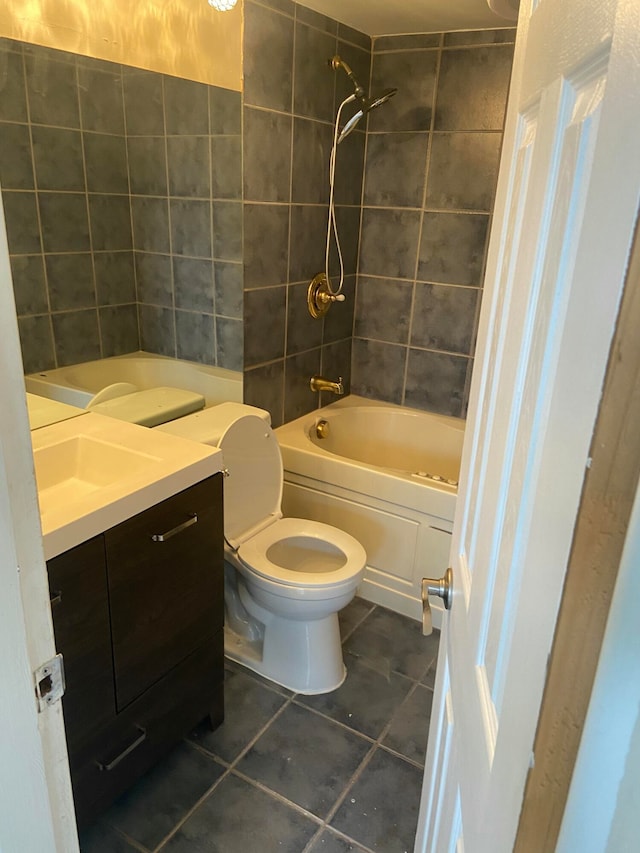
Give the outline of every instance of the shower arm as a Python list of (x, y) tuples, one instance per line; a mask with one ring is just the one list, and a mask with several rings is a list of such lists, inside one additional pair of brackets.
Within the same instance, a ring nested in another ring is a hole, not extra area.
[(338, 54), (328, 61), (330, 66), (336, 72), (339, 68), (343, 69), (353, 84), (355, 92), (355, 97), (363, 101), (365, 97), (365, 91), (356, 78), (351, 68)]

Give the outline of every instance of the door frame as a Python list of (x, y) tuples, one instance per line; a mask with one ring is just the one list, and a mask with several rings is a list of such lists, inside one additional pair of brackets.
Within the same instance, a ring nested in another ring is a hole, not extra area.
[(636, 331), (640, 325), (640, 228), (637, 224), (631, 257), (590, 452), (591, 464), (587, 471), (552, 649), (533, 751), (534, 759), (527, 781), (514, 853), (535, 853), (541, 849), (555, 850), (586, 719), (621, 560), (626, 541), (638, 535), (629, 525), (640, 479), (640, 433), (637, 428), (640, 418), (640, 339)]
[(78, 844), (61, 702), (55, 703), (39, 713), (35, 697), (34, 670), (55, 655), (55, 649), (26, 402), (23, 373), (3, 208), (0, 203), (0, 399), (0, 581), (0, 646), (2, 650), (0, 710), (0, 849), (52, 851), (76, 853)]

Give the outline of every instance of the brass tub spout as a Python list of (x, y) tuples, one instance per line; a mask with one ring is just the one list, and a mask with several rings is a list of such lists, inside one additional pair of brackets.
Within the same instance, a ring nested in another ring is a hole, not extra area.
[(337, 382), (332, 381), (320, 376), (313, 376), (310, 380), (310, 388), (312, 392), (327, 391), (340, 396), (344, 394), (344, 387), (342, 377), (339, 377)]

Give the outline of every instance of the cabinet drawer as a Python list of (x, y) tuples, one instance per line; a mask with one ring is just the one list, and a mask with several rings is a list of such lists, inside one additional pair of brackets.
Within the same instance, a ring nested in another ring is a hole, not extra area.
[(108, 531), (105, 536), (117, 709), (121, 711), (223, 626), (223, 545), (222, 476), (215, 475)]
[(70, 752), (78, 750), (115, 716), (115, 707), (104, 542), (101, 536), (88, 541), (49, 561), (47, 565), (56, 648), (63, 655), (66, 681), (66, 689), (63, 706), (68, 747)]
[(71, 761), (72, 780), (77, 819), (81, 828), (89, 823), (157, 762), (174, 745), (201, 720), (209, 715), (218, 723), (223, 719), (223, 633), (220, 631), (119, 715), (115, 724), (94, 743), (91, 750)]

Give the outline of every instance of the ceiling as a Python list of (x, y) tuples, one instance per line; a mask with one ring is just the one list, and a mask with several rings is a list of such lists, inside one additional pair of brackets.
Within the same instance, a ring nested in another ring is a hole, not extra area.
[[(514, 22), (496, 14), (489, 8), (488, 0), (299, 0), (302, 4), (372, 36), (474, 29), (481, 29), (514, 26)], [(493, 6), (507, 10), (516, 6), (516, 0), (490, 0)]]

